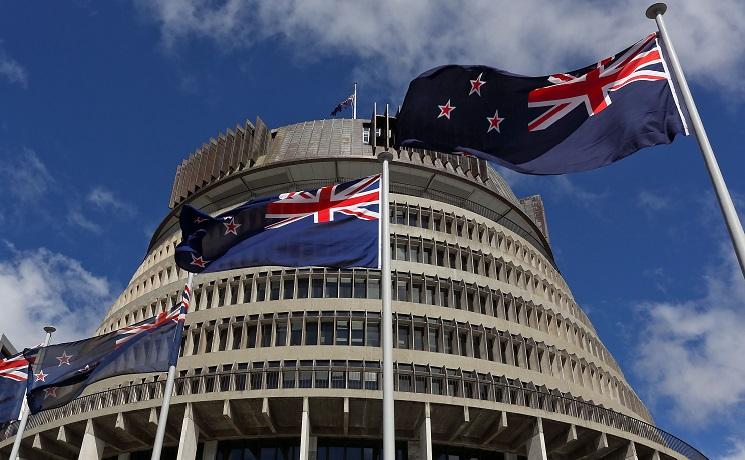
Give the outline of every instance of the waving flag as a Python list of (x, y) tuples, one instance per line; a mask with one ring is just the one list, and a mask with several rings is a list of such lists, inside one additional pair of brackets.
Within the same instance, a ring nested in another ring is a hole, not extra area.
[(287, 266), (322, 266), (342, 268), (361, 267), (378, 268), (380, 179), (378, 175), (340, 184), (330, 185), (317, 190), (294, 192), (253, 200), (214, 218), (187, 205), (181, 209), (180, 221), (183, 237), (176, 249), (175, 259), (179, 267), (191, 272), (211, 272), (246, 267), (270, 265)]
[(182, 302), (178, 307), (136, 324), (99, 336), (83, 340), (24, 350), (24, 355), (31, 365), (28, 369), (27, 398), (31, 413), (62, 406), (80, 395), (88, 385), (109, 377), (137, 373), (162, 372), (167, 371), (170, 364), (174, 364), (177, 356), (187, 305)]
[(676, 134), (688, 132), (668, 73), (664, 55), (656, 34), (652, 34), (622, 52), (583, 69), (542, 77), (519, 76), (485, 66), (443, 66), (424, 73), (411, 82), (397, 122), (397, 145), (430, 149), (451, 153), (466, 153), (491, 161), (520, 172), (532, 174), (561, 174), (598, 168), (623, 158), (644, 147), (672, 142)]
[(21, 353), (6, 359), (0, 358), (0, 426), (9, 421), (15, 420), (18, 418), (26, 387), (28, 362)]
[(353, 94), (348, 97), (339, 103), (333, 110), (330, 115), (334, 117), (346, 108), (350, 106), (354, 103), (355, 95)]

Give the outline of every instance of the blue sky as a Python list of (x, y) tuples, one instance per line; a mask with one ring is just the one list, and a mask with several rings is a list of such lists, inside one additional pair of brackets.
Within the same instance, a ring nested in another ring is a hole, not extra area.
[[(338, 4), (322, 0), (264, 2), (187, 0), (78, 2), (3, 3), (0, 7), (0, 257), (0, 296), (4, 318), (0, 327), (19, 347), (33, 345), (41, 339), (40, 323), (53, 322), (60, 327), (59, 339), (85, 336), (126, 283), (143, 256), (149, 236), (165, 213), (176, 164), (205, 140), (237, 122), (261, 116), (271, 127), (323, 117), (360, 82), (360, 115), (368, 116), (373, 102), (400, 104), (408, 81), (427, 68), (446, 63), (485, 64), (532, 76), (581, 67), (626, 47), (654, 29), (654, 24), (643, 17), (646, 1), (473, 2), (464, 7), (446, 2), (386, 1)], [(745, 430), (736, 422), (745, 416), (745, 339), (740, 326), (745, 309), (745, 289), (695, 140), (681, 137), (671, 145), (647, 149), (603, 170), (561, 177), (506, 176), (519, 196), (540, 193), (546, 204), (551, 239), (561, 271), (660, 426), (684, 438), (714, 458), (745, 459)], [(723, 171), (742, 215), (745, 201), (745, 158), (739, 142), (744, 136), (745, 5), (734, 0), (671, 3), (667, 19)]]

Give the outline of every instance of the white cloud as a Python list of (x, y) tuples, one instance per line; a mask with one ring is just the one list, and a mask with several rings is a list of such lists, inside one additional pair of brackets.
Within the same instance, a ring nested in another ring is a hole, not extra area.
[(0, 262), (0, 297), (2, 301), (2, 319), (0, 329), (18, 349), (37, 345), (43, 338), (42, 326), (53, 325), (59, 330), (54, 337), (55, 342), (69, 341), (89, 335), (97, 325), (100, 318), (114, 298), (112, 286), (106, 277), (96, 275), (86, 270), (78, 260), (43, 248), (25, 251), (18, 250), (6, 242), (10, 256)]
[(670, 412), (681, 424), (704, 424), (720, 417), (737, 419), (745, 414), (745, 336), (742, 332), (742, 319), (745, 315), (745, 282), (729, 245), (723, 245), (721, 249), (724, 255), (721, 264), (705, 272), (701, 280), (702, 294), (699, 298), (689, 300), (645, 303), (641, 306), (646, 326), (639, 335), (638, 359), (635, 370), (646, 383), (648, 392), (653, 399), (670, 403)]
[(88, 218), (84, 215), (80, 209), (76, 208), (71, 208), (67, 213), (67, 221), (70, 225), (79, 227), (88, 231), (92, 233), (98, 234), (102, 232), (101, 226)]
[(100, 186), (92, 189), (87, 196), (86, 200), (96, 206), (100, 210), (109, 210), (120, 213), (127, 217), (133, 216), (136, 212), (136, 208), (131, 204), (124, 201), (117, 197), (109, 190)]
[(637, 197), (637, 201), (640, 206), (645, 209), (652, 211), (658, 211), (667, 207), (668, 207), (670, 200), (666, 197), (656, 193), (646, 190), (642, 190)]
[(745, 441), (739, 440), (733, 440), (733, 445), (730, 451), (727, 452), (725, 456), (720, 459), (723, 460), (745, 460)]
[[(485, 64), (528, 75), (540, 75), (582, 67), (624, 48), (657, 28), (644, 14), (649, 0), (625, 0), (610, 2), (557, 0), (553, 1), (528, 0), (517, 2), (483, 0), (470, 2), (382, 0), (375, 2), (350, 2), (323, 0), (276, 0), (269, 2), (254, 0), (163, 0), (153, 1), (135, 0), (141, 11), (159, 25), (164, 45), (172, 51), (191, 38), (214, 40), (221, 48), (234, 49), (247, 48), (264, 39), (279, 39), (298, 48), (297, 57), (303, 59), (326, 55), (347, 55), (357, 57), (361, 63), (355, 70), (356, 78), (374, 85), (382, 81), (398, 95), (402, 94), (406, 83), (423, 70), (446, 63)], [(739, 78), (745, 59), (745, 4), (737, 0), (706, 2), (672, 0), (665, 18), (687, 72), (702, 84), (726, 87), (729, 93), (745, 94), (745, 83)]]
[(20, 153), (6, 152), (3, 156), (3, 160), (0, 164), (0, 189), (4, 190), (19, 201), (25, 204), (40, 200), (55, 181), (44, 164), (33, 150), (24, 147)]
[(553, 190), (559, 195), (563, 195), (585, 206), (592, 206), (607, 195), (604, 193), (592, 192), (578, 185), (565, 175), (559, 176), (552, 176), (553, 186)]
[(0, 75), (11, 83), (16, 83), (27, 89), (28, 84), (28, 74), (25, 68), (17, 61), (7, 54), (2, 47), (2, 42), (0, 39)]

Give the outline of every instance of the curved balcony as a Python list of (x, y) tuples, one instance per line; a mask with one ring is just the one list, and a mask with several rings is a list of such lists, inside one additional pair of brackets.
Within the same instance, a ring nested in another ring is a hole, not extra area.
[[(444, 374), (421, 370), (422, 366), (405, 365), (406, 371), (399, 366), (395, 373), (397, 405), (432, 404), (433, 410), (451, 411), (448, 416), (444, 411), (437, 419), (452, 419), (452, 406), (462, 406), (467, 414), (469, 406), (480, 417), (489, 412), (498, 414), (497, 418), (503, 420), (497, 433), (479, 441), (479, 445), (511, 446), (515, 443), (501, 442), (497, 437), (507, 426), (507, 415), (521, 422), (508, 425), (519, 429), (511, 438), (520, 438), (529, 422), (525, 417), (536, 414), (545, 426), (551, 422), (556, 432), (573, 432), (575, 442), (580, 429), (586, 438), (602, 439), (606, 449), (618, 449), (613, 440), (630, 439), (636, 443), (637, 451), (649, 451), (653, 458), (686, 458), (692, 460), (709, 460), (702, 453), (681, 439), (646, 422), (588, 402), (517, 381), (466, 371)], [(378, 367), (335, 363), (329, 366), (273, 367), (196, 375), (178, 378), (174, 386), (174, 405), (204, 401), (224, 400), (229, 409), (222, 411), (225, 418), (230, 418), (230, 406), (237, 400), (263, 399), (263, 406), (269, 414), (266, 399), (287, 397), (302, 398), (381, 399), (382, 370)], [(30, 416), (27, 427), (27, 436), (56, 428), (66, 423), (94, 418), (101, 414), (119, 413), (126, 406), (156, 410), (162, 398), (165, 384), (164, 379), (124, 386), (80, 397), (63, 407), (46, 411)], [(16, 433), (18, 421), (6, 427), (0, 435), (0, 446), (7, 447)], [(466, 436), (462, 425), (452, 434), (452, 426), (445, 429), (450, 442), (473, 443), (474, 437), (455, 439), (460, 435)], [(396, 407), (404, 421), (409, 419), (408, 415), (419, 411)], [(556, 445), (547, 445), (549, 451), (560, 452), (568, 445), (565, 441)], [(349, 429), (345, 415), (345, 432)], [(397, 419), (397, 432), (401, 429)], [(377, 426), (370, 431), (376, 433)]]

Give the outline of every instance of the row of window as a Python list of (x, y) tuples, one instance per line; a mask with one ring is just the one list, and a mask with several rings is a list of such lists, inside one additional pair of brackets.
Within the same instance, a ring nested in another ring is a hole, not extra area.
[(545, 262), (541, 256), (528, 246), (512, 239), (496, 228), (440, 210), (403, 203), (394, 202), (390, 207), (390, 223), (422, 228), (463, 238), (491, 246), (504, 254), (510, 255), (537, 269), (552, 281), (568, 289), (562, 277), (555, 271), (551, 265)]
[[(394, 345), (398, 348), (452, 354), (511, 365), (554, 376), (588, 388), (632, 408), (638, 407), (642, 402), (618, 379), (582, 358), (551, 346), (495, 329), (442, 319), (396, 314), (394, 318)], [(182, 340), (181, 355), (196, 355), (228, 350), (240, 350), (260, 347), (309, 346), (322, 345), (379, 347), (381, 342), (381, 318), (378, 312), (320, 311), (299, 311), (231, 318), (189, 325)]]
[[(234, 391), (306, 388), (319, 388), (380, 390), (382, 386), (382, 370), (380, 362), (374, 361), (336, 360), (286, 360), (235, 363), (180, 371), (175, 384), (176, 394), (182, 395)], [(394, 362), (394, 390), (399, 391), (496, 401), (512, 404), (531, 405), (530, 396), (521, 393), (521, 389), (531, 392), (538, 391), (556, 396), (564, 400), (586, 402), (583, 398), (541, 385), (475, 371), (409, 363)], [(636, 413), (646, 416), (644, 408)]]
[[(620, 372), (620, 368), (602, 343), (582, 327), (543, 307), (487, 287), (428, 276), (405, 273), (394, 273), (392, 295), (395, 300), (466, 310), (521, 324), (567, 340)], [(300, 269), (252, 274), (195, 287), (191, 309), (195, 311), (250, 302), (324, 298), (379, 299), (381, 295), (379, 271), (365, 269), (345, 271), (316, 269)], [(109, 323), (104, 332), (110, 331), (155, 315), (176, 298), (152, 303)]]

